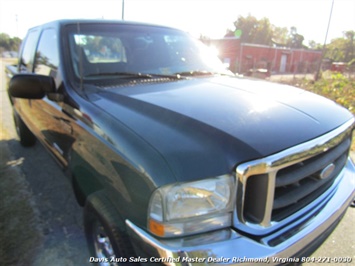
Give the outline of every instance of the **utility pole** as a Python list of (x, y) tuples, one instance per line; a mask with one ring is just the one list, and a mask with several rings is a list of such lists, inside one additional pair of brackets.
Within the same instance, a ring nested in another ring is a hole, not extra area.
[(122, 20), (124, 20), (124, 0), (122, 0)]
[(325, 54), (326, 48), (326, 43), (329, 30), (331, 20), (333, 9), (334, 4), (334, 0), (332, 0), (332, 3), (329, 17), (327, 29), (325, 38), (324, 43), (320, 60), (318, 65), (316, 74), (315, 75), (315, 81), (317, 81), (320, 77), (320, 72), (322, 64), (323, 59)]

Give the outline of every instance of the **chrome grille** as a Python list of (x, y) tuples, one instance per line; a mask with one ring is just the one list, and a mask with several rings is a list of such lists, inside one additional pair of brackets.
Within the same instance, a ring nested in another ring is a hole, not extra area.
[(236, 168), (238, 182), (236, 216), (236, 220), (234, 223), (236, 227), (249, 233), (258, 233), (262, 234), (271, 230), (283, 221), (314, 201), (321, 195), (325, 193), (339, 175), (346, 163), (351, 143), (351, 134), (353, 127), (353, 119), (342, 126), (323, 136), (268, 157), (243, 164)]
[[(348, 155), (351, 140), (348, 138), (338, 145), (338, 146), (310, 159), (301, 162), (283, 169), (279, 170), (276, 176), (274, 199), (272, 213), (272, 220), (277, 221), (281, 220), (303, 207), (323, 193), (332, 183), (339, 174), (345, 165)], [(323, 169), (330, 165), (334, 165), (334, 169), (328, 176), (323, 178), (320, 176)]]

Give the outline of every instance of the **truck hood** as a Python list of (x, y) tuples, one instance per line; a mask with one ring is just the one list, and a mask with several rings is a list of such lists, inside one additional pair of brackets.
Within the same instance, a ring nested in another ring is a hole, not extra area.
[(288, 86), (263, 81), (224, 77), (215, 77), (211, 78), (200, 78), (170, 82), (139, 83), (129, 86), (124, 86), (105, 88), (97, 93), (91, 95), (92, 102), (99, 107), (127, 126), (160, 153), (175, 175), (178, 181), (184, 181), (208, 177), (232, 172), (239, 163), (267, 156), (280, 151), (315, 138), (336, 128), (352, 118), (350, 112), (331, 101), (303, 90)]

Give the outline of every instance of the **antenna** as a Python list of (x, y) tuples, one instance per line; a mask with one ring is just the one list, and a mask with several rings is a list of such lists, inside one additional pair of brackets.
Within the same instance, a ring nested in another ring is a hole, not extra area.
[(122, 0), (122, 20), (124, 20), (124, 0)]

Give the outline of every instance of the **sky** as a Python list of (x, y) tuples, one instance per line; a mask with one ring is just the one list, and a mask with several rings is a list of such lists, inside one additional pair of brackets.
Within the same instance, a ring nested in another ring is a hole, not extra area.
[[(333, 0), (94, 0), (0, 0), (0, 32), (7, 33), (12, 37), (16, 36), (23, 38), (29, 28), (57, 19), (72, 18), (107, 19), (122, 19), (122, 1), (124, 1), (124, 19), (128, 21), (139, 21), (170, 26), (187, 31), (197, 37), (203, 35), (212, 38), (222, 38), (228, 29), (234, 30), (233, 22), (237, 20), (239, 16), (245, 16), (251, 15), (259, 19), (266, 17), (276, 26), (289, 28), (293, 26), (297, 27), (297, 32), (305, 37), (304, 45), (311, 40), (324, 44), (329, 17)], [(355, 0), (334, 0), (334, 6), (327, 40), (328, 44), (332, 39), (342, 37), (344, 31), (355, 30)]]

